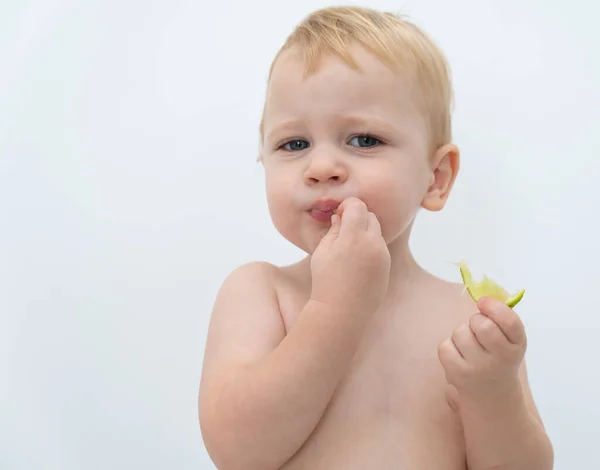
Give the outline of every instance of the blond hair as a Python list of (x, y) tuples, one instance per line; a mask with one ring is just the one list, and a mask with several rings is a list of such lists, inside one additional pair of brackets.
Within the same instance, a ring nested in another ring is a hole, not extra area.
[[(349, 47), (353, 44), (358, 44), (377, 56), (382, 62), (392, 68), (397, 68), (409, 73), (415, 84), (422, 112), (427, 116), (431, 138), (431, 145), (435, 149), (450, 142), (452, 138), (451, 120), (452, 102), (452, 89), (449, 66), (442, 52), (429, 36), (418, 27), (394, 13), (354, 6), (339, 6), (316, 10), (304, 19), (289, 36), (275, 57), (271, 65), (268, 77), (269, 83), (278, 58), (283, 53), (292, 48), (296, 49), (301, 53), (305, 66), (305, 77), (317, 72), (323, 55), (329, 54), (338, 57), (355, 70), (361, 68), (349, 52)], [(264, 136), (264, 109), (260, 124), (260, 135), (261, 149)]]

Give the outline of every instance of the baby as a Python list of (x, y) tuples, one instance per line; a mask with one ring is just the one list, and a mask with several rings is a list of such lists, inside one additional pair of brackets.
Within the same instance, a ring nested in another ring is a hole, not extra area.
[(286, 239), (307, 253), (307, 258), (285, 268), (258, 261), (241, 266), (227, 277), (216, 299), (209, 328), (199, 395), (200, 428), (209, 454), (219, 470), (492, 470), (552, 470), (554, 452), (529, 389), (525, 365), (526, 333), (516, 312), (496, 299), (485, 298), (475, 304), (459, 285), (437, 278), (418, 265), (409, 248), (409, 236), (418, 210), (440, 211), (445, 205), (459, 169), (459, 151), (451, 139), (451, 87), (447, 62), (438, 48), (419, 28), (395, 15), (357, 7), (336, 7), (315, 11), (299, 25), (278, 53), (271, 68), (261, 130), (261, 161), (264, 166), (269, 210), (275, 227)]

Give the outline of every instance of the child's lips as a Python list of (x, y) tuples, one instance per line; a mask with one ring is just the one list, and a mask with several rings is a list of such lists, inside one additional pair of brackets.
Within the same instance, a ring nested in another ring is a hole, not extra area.
[(317, 209), (313, 209), (309, 211), (309, 215), (314, 219), (320, 222), (330, 222), (332, 216), (334, 212), (334, 210), (326, 211), (322, 211)]
[(332, 212), (340, 206), (341, 202), (337, 200), (331, 199), (323, 199), (317, 201), (312, 205), (310, 209), (311, 211)]
[(340, 201), (332, 199), (322, 199), (314, 203), (309, 210), (311, 217), (320, 222), (330, 222), (332, 216), (337, 210), (341, 203)]

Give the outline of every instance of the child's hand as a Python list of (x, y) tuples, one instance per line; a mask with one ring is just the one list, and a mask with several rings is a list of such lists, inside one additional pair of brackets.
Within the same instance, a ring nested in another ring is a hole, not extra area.
[(449, 391), (449, 396), (458, 399), (493, 399), (518, 384), (518, 371), (525, 353), (527, 341), (524, 326), (516, 312), (501, 302), (492, 298), (483, 298), (478, 303), (480, 312), (471, 317), (469, 323), (457, 327), (451, 337), (447, 339), (439, 346), (438, 355), (445, 372), (448, 384), (454, 387), (456, 391)]
[(340, 206), (337, 214), (333, 215), (331, 229), (323, 238), (314, 252), (311, 259), (312, 287), (311, 299), (339, 308), (360, 314), (366, 311), (375, 311), (383, 301), (388, 288), (391, 260), (387, 245), (382, 236), (380, 225), (376, 216), (368, 210), (364, 202), (356, 198), (348, 198)]

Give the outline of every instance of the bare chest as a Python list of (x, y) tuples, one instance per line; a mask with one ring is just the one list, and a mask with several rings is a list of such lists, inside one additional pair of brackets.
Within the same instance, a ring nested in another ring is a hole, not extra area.
[(302, 469), (341, 469), (348, 470), (369, 468), (398, 469), (442, 468), (446, 470), (462, 470), (466, 468), (462, 431), (459, 420), (446, 402), (444, 373), (437, 357), (437, 345), (451, 332), (456, 322), (443, 312), (431, 312), (426, 305), (414, 306), (424, 311), (409, 314), (391, 309), (380, 312), (373, 318), (356, 352), (317, 427), (303, 446), (283, 468), (287, 470)]

